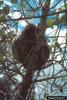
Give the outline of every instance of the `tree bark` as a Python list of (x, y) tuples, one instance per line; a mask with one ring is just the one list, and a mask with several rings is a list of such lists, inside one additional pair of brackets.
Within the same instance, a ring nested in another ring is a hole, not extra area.
[[(18, 100), (26, 100), (26, 98), (28, 94), (30, 87), (32, 84), (32, 70), (30, 69), (31, 70), (27, 70), (26, 74), (20, 87), (19, 94), (20, 94)], [(39, 34), (39, 38), (40, 38), (40, 36), (43, 41), (45, 30), (46, 32), (46, 26), (47, 28), (46, 24), (47, 16), (49, 10), (50, 4), (50, 0), (46, 0), (45, 4), (43, 5), (42, 6), (42, 16), (40, 20), (39, 29), (40, 29)], [(40, 40), (40, 41), (41, 41), (42, 40)], [(45, 42), (46, 42), (46, 41), (45, 40)]]
[(18, 100), (26, 100), (27, 95), (29, 91), (30, 87), (32, 84), (32, 70), (28, 70), (26, 73), (24, 78), (22, 82), (20, 87), (19, 92)]

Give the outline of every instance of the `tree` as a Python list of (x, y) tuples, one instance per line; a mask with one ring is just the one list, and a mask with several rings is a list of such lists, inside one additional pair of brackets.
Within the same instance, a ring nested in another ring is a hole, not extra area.
[[(49, 94), (49, 92), (51, 92), (57, 88), (60, 89), (62, 86), (63, 88), (66, 86), (66, 82), (64, 81), (66, 78), (67, 74), (67, 70), (66, 66), (67, 62), (67, 50), (66, 52), (67, 46), (67, 35), (65, 30), (66, 24), (67, 8), (66, 10), (67, 3), (66, 5), (66, 0), (63, 1), (59, 0), (54, 0), (53, 5), (51, 5), (52, 1), (53, 0), (29, 0), (31, 1), (25, 0), (14, 0), (8, 1), (10, 0), (5, 1), (1, 0), (0, 3), (1, 7), (0, 8), (0, 75), (2, 75), (2, 79), (5, 75), (11, 83), (12, 97), (14, 97), (16, 96), (16, 100), (31, 100), (34, 98), (34, 100), (37, 96), (37, 92), (39, 92), (38, 90), (36, 93), (36, 90), (40, 89), (39, 97), (37, 98), (45, 97), (45, 95), (43, 97), (43, 94)], [(40, 29), (39, 34), (44, 37), (44, 33), (46, 36), (46, 38), (50, 47), (50, 56), (48, 60), (48, 62), (44, 68), (44, 64), (40, 70), (38, 70), (32, 72), (30, 71), (26, 73), (26, 71), (23, 66), (23, 65), (18, 63), (14, 58), (13, 60), (12, 47), (11, 49), (14, 39), (17, 38), (19, 33), (18, 28), (21, 28), (20, 22), (22, 21), (23, 23), (23, 19), (28, 25), (31, 21), (34, 25), (36, 24)], [(24, 92), (23, 90), (23, 86), (25, 85), (26, 87), (27, 84), (27, 88), (24, 88)], [(62, 32), (61, 34), (63, 28), (64, 30), (64, 35)], [(30, 78), (34, 80), (31, 82)], [(48, 32), (49, 29), (49, 34), (47, 34)], [(8, 3), (9, 1), (10, 5)], [(20, 27), (18, 27), (19, 25), (20, 25)], [(62, 39), (62, 41), (59, 40)], [(60, 83), (64, 82), (63, 83), (63, 84)], [(43, 86), (43, 88), (40, 87)], [(59, 5), (61, 4), (62, 6)], [(20, 82), (19, 80), (20, 78)], [(27, 82), (28, 80), (28, 84)], [(24, 99), (23, 98), (24, 95)], [(13, 99), (15, 98), (11, 98)]]

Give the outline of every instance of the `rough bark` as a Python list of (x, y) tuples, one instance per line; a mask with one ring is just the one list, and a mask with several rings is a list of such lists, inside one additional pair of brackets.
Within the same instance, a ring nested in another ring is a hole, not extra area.
[(32, 70), (28, 70), (26, 73), (22, 83), (21, 84), (19, 91), (19, 93), (18, 100), (26, 100), (27, 95), (29, 91), (30, 87), (32, 84)]

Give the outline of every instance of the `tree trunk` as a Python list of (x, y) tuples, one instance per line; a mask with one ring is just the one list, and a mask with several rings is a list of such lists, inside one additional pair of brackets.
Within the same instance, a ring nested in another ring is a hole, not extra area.
[(19, 92), (19, 95), (18, 100), (26, 100), (27, 95), (29, 91), (30, 87), (32, 84), (32, 70), (28, 70), (26, 73), (22, 83), (21, 84)]

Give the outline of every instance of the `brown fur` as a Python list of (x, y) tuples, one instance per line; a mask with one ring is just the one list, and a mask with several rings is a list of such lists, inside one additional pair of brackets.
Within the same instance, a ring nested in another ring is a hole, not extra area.
[[(49, 56), (49, 49), (48, 45), (46, 41), (46, 38), (42, 38), (41, 36), (41, 39), (37, 40), (37, 34), (35, 34), (39, 31), (38, 27), (34, 26), (36, 25), (30, 24), (27, 26), (26, 27), (24, 31), (19, 37), (18, 39), (14, 41), (12, 48), (12, 51), (14, 56), (18, 62), (23, 64), (26, 69), (31, 68), (36, 70), (41, 68), (42, 65), (46, 63)], [(40, 45), (39, 46), (39, 47), (36, 46)]]

